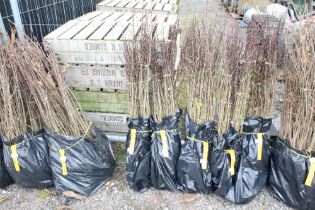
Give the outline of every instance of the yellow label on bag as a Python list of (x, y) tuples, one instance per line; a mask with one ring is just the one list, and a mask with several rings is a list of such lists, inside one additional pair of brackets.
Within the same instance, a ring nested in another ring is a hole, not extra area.
[(231, 161), (230, 166), (230, 170), (231, 176), (235, 175), (235, 165), (236, 161), (235, 150), (230, 149), (230, 150), (225, 151), (230, 155)]
[(132, 155), (134, 153), (136, 140), (136, 136), (137, 132), (136, 129), (131, 129), (130, 132), (130, 142), (128, 150), (128, 153)]
[(257, 160), (262, 160), (262, 156), (263, 144), (263, 133), (257, 133), (257, 143), (256, 141), (257, 145), (257, 150), (258, 148), (257, 155)]
[(162, 130), (158, 133), (160, 133), (162, 144), (162, 154), (164, 157), (168, 157), (169, 156), (168, 149), (168, 144), (167, 139), (166, 130)]
[(65, 150), (64, 149), (60, 149), (62, 150), (59, 150), (60, 159), (62, 168), (62, 174), (63, 176), (67, 176), (67, 172), (66, 159), (67, 159), (65, 154)]
[(202, 169), (205, 170), (207, 169), (208, 165), (208, 157), (209, 147), (209, 143), (207, 142), (202, 142), (203, 144), (203, 154), (202, 165)]
[(20, 168), (18, 160), (17, 146), (16, 145), (12, 145), (11, 148), (11, 157), (13, 160), (14, 165), (16, 172), (19, 172), (20, 170)]
[(311, 158), (309, 159), (310, 163), (310, 167), (307, 178), (305, 182), (306, 187), (307, 186), (311, 186), (312, 184), (313, 178), (314, 180), (315, 168), (315, 158)]

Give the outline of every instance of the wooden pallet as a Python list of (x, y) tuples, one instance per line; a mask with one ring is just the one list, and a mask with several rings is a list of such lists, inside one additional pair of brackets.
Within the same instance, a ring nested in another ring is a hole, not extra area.
[(105, 0), (96, 6), (97, 10), (99, 10), (111, 12), (121, 12), (140, 13), (144, 13), (165, 14), (173, 14), (177, 13), (178, 8), (175, 0)]
[(77, 90), (103, 91), (112, 91), (114, 90), (122, 92), (127, 90), (127, 82), (126, 77), (125, 68), (121, 66), (117, 66), (113, 65), (114, 66), (94, 65), (78, 64), (76, 65), (65, 65), (63, 68), (66, 70), (64, 75), (65, 81), (69, 88)]
[(80, 106), (78, 107), (82, 111), (95, 112), (106, 113), (110, 113), (127, 114), (128, 112), (128, 98), (126, 93), (112, 92), (106, 92), (84, 91), (80, 91), (74, 90), (72, 91), (78, 102)]
[(85, 15), (79, 18), (70, 21), (46, 36), (44, 39), (45, 45), (49, 45), (53, 49), (57, 56), (59, 63), (68, 64), (117, 65), (124, 65), (124, 41), (137, 40), (137, 34), (144, 22), (147, 22), (150, 28), (152, 27), (152, 35), (156, 37), (159, 40), (168, 40), (171, 27), (177, 22), (177, 15), (150, 15), (126, 13), (117, 13), (97, 11)]
[(120, 114), (104, 113), (86, 112), (82, 112), (83, 116), (88, 120), (92, 122), (95, 126), (104, 131), (108, 132), (112, 132), (127, 133), (128, 131), (127, 120), (128, 116), (125, 114)]
[(177, 21), (177, 15), (130, 13), (126, 13), (99, 11), (95, 11), (68, 22), (59, 28), (47, 35), (44, 39), (45, 45), (50, 46), (54, 51), (64, 71), (64, 77), (67, 85), (72, 89), (80, 105), (80, 110), (84, 112), (84, 116), (95, 125), (101, 129), (108, 132), (125, 133), (128, 131), (126, 120), (128, 107), (126, 94), (127, 86), (124, 64), (124, 44), (126, 41), (137, 40), (137, 36), (141, 27), (145, 24), (158, 40), (168, 40), (170, 31)]

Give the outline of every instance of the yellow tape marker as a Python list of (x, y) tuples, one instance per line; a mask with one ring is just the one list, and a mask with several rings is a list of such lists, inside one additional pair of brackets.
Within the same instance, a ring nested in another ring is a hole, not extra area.
[(133, 154), (134, 154), (135, 147), (136, 137), (137, 132), (136, 129), (131, 129), (130, 132), (130, 142), (128, 150), (128, 153), (132, 155)]
[(256, 140), (258, 152), (257, 153), (257, 160), (262, 160), (262, 156), (263, 144), (263, 133), (257, 133), (257, 138)]
[(310, 186), (312, 185), (313, 177), (314, 179), (315, 169), (315, 158), (311, 158), (309, 159), (310, 163), (310, 167), (308, 175), (306, 180), (305, 183), (306, 186)]
[(16, 172), (19, 172), (20, 170), (20, 168), (18, 160), (17, 146), (16, 145), (12, 145), (11, 148), (11, 156), (13, 160), (14, 165)]
[(203, 171), (204, 170), (206, 170), (208, 166), (208, 157), (209, 147), (209, 143), (207, 142), (202, 142), (203, 144), (203, 159), (201, 161)]
[(230, 155), (231, 161), (230, 166), (230, 170), (231, 176), (234, 176), (235, 174), (235, 165), (236, 161), (235, 150), (229, 149), (228, 151), (227, 149), (227, 153)]
[(168, 145), (166, 133), (166, 130), (161, 130), (160, 133), (161, 138), (162, 142), (162, 148), (163, 146), (162, 153), (163, 157), (167, 157), (169, 156), (168, 149)]
[(62, 150), (59, 150), (60, 159), (62, 168), (62, 174), (63, 176), (67, 176), (67, 172), (66, 159), (67, 159), (65, 154), (65, 150), (64, 149), (60, 149)]

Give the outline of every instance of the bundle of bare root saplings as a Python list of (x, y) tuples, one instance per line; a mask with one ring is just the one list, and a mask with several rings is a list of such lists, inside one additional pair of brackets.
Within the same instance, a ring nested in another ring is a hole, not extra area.
[(16, 183), (22, 186), (30, 188), (43, 188), (55, 186), (58, 192), (71, 191), (85, 195), (89, 195), (101, 186), (112, 174), (115, 166), (115, 162), (111, 146), (106, 136), (88, 123), (76, 109), (77, 104), (64, 82), (61, 71), (58, 66), (57, 61), (50, 49), (43, 50), (37, 43), (26, 38), (21, 41), (15, 40), (14, 35), (6, 45), (0, 45), (0, 114), (1, 138), (3, 145), (4, 161), (9, 173)]
[(180, 71), (175, 69), (178, 31), (177, 26), (172, 27), (169, 32), (169, 36), (167, 40), (161, 39), (157, 33), (157, 29), (146, 23), (144, 23), (135, 40), (125, 44), (125, 54), (126, 68), (128, 80), (129, 106), (129, 111), (130, 117), (128, 120), (129, 130), (126, 145), (127, 150), (126, 165), (127, 178), (129, 186), (136, 191), (142, 192), (146, 190), (151, 186), (161, 189), (177, 190), (176, 173), (176, 167), (180, 149), (180, 139), (178, 129), (178, 120), (182, 111), (177, 111), (175, 115), (171, 115), (179, 108), (179, 98), (181, 79), (183, 76)]
[[(225, 62), (227, 34), (225, 30), (226, 28), (219, 25), (203, 22), (199, 23), (193, 21), (186, 35), (181, 53), (180, 67), (186, 76), (184, 83), (187, 97), (186, 99), (187, 111), (185, 114), (185, 123), (186, 137), (182, 144), (181, 152), (178, 163), (177, 172), (179, 186), (184, 192), (197, 193), (208, 193), (212, 191), (212, 178), (210, 170), (209, 155), (214, 145), (217, 145), (218, 137), (218, 128), (223, 129), (227, 128), (230, 120), (229, 111), (231, 108), (231, 93), (232, 87), (231, 80), (231, 75)], [(218, 121), (212, 121), (214, 117), (219, 118)]]
[[(262, 50), (263, 41), (267, 43), (271, 42), (277, 46), (277, 42), (273, 43), (279, 36), (280, 24), (275, 31), (264, 25), (255, 25), (246, 33), (233, 23), (224, 25), (202, 22), (193, 22), (188, 32), (184, 42), (180, 64), (187, 78), (184, 82), (187, 88), (187, 112), (185, 117), (186, 131), (186, 137), (181, 146), (181, 153), (177, 167), (179, 189), (188, 192), (210, 193), (211, 191), (235, 203), (246, 203), (255, 197), (265, 185), (267, 179), (268, 165), (270, 150), (270, 141), (269, 132), (272, 122), (270, 118), (254, 117), (245, 117), (249, 112), (249, 105), (253, 97), (252, 89), (257, 86), (255, 77), (260, 73), (252, 67), (260, 61), (261, 57), (264, 57), (267, 50)], [(266, 83), (266, 88), (256, 93), (255, 97), (267, 101), (266, 94), (272, 102), (274, 96), (272, 88)], [(257, 41), (257, 30), (272, 31), (267, 36), (263, 34), (260, 42), (254, 46), (252, 41)], [(272, 109), (268, 103), (254, 104), (261, 109)], [(269, 69), (268, 61), (260, 63), (260, 68)], [(272, 67), (276, 66), (277, 57), (272, 59)], [(255, 57), (251, 51), (253, 45), (255, 50)], [(277, 75), (273, 74), (271, 80), (275, 80)], [(217, 139), (223, 134), (222, 141)], [(275, 47), (274, 54), (278, 53)]]
[(276, 84), (278, 71), (280, 60), (280, 48), (279, 48), (281, 36), (280, 36), (283, 32), (282, 22), (272, 17), (268, 17), (262, 18), (254, 18), (250, 23), (247, 32), (247, 40), (246, 44), (247, 46), (245, 51), (244, 62), (245, 71), (251, 71), (251, 79), (250, 90), (246, 115), (249, 116), (266, 116), (273, 117)]
[(315, 24), (307, 21), (303, 28), (298, 31), (290, 31), (286, 38), (286, 51), (287, 59), (286, 66), (285, 95), (280, 133), (286, 140), (278, 139), (272, 144), (273, 148), (271, 156), (271, 163), (269, 173), (268, 185), (267, 186), (272, 195), (289, 206), (298, 209), (315, 209), (315, 203), (315, 135), (315, 51)]
[(236, 97), (239, 93), (248, 99), (237, 104), (234, 112), (234, 116), (239, 115), (237, 106), (243, 103), (248, 104), (240, 108), (240, 114), (246, 110), (246, 116), (253, 116), (245, 118), (241, 129), (243, 133), (237, 134), (232, 128), (224, 135), (222, 141), (217, 148), (213, 150), (211, 161), (214, 165), (212, 169), (214, 183), (215, 193), (226, 198), (235, 203), (246, 203), (253, 199), (262, 189), (266, 184), (268, 173), (268, 166), (270, 155), (270, 130), (272, 123), (272, 119), (263, 117), (269, 117), (273, 111), (273, 103), (275, 95), (276, 70), (278, 65), (278, 43), (281, 29), (281, 25), (278, 21), (270, 25), (271, 20), (267, 18), (259, 21), (252, 21), (246, 33), (246, 45), (244, 54), (242, 59), (244, 68), (240, 70), (248, 73), (240, 73), (246, 76), (240, 76), (240, 80), (246, 79), (243, 87), (239, 85), (244, 92), (235, 93)]
[(183, 73), (181, 68), (175, 69), (177, 54), (177, 39), (179, 31), (175, 26), (170, 32), (170, 40), (157, 43), (156, 65), (151, 66), (152, 70), (152, 93), (153, 115), (150, 120), (150, 123), (153, 134), (152, 133), (151, 154), (151, 185), (157, 189), (164, 189), (177, 191), (177, 173), (176, 169), (181, 147), (179, 128), (179, 119), (182, 113), (182, 111), (178, 109), (179, 105), (181, 85), (183, 78)]
[(125, 65), (128, 81), (129, 107), (129, 114), (128, 123), (129, 131), (127, 135), (126, 146), (127, 150), (126, 163), (126, 172), (128, 184), (133, 190), (143, 192), (147, 190), (150, 186), (150, 152), (152, 131), (151, 131), (149, 118), (151, 114), (150, 99), (149, 101), (150, 91), (150, 79), (151, 71), (150, 67), (154, 65), (156, 52), (156, 40), (152, 38), (152, 29), (148, 26), (144, 26), (141, 29), (137, 40), (125, 43)]
[[(220, 24), (203, 21), (194, 21), (189, 28), (182, 46), (180, 57), (179, 67), (175, 70), (176, 56), (175, 39), (171, 39), (166, 42), (160, 42), (142, 32), (140, 41), (126, 46), (126, 65), (129, 82), (130, 110), (131, 115), (137, 117), (133, 123), (129, 122), (130, 130), (127, 140), (127, 177), (129, 185), (134, 189), (138, 191), (146, 190), (150, 184), (156, 188), (193, 193), (208, 193), (213, 192), (235, 203), (246, 203), (253, 199), (263, 188), (267, 180), (270, 151), (270, 136), (269, 131), (272, 124), (272, 119), (257, 116), (247, 117), (247, 115), (257, 115), (268, 116), (272, 113), (275, 94), (276, 71), (278, 59), (278, 42), (281, 29), (281, 25), (270, 25), (263, 21), (253, 22), (246, 32), (234, 23)], [(180, 118), (181, 111), (171, 114), (180, 106), (179, 101), (183, 102), (186, 109), (184, 117)], [(153, 114), (149, 124), (143, 122), (143, 118), (151, 113)], [(181, 118), (186, 122), (184, 128), (179, 127)], [(179, 130), (186, 135), (180, 142)], [(144, 159), (149, 152), (151, 160)]]

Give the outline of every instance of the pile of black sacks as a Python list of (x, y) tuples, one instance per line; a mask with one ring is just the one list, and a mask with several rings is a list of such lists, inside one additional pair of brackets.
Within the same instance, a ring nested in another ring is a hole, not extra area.
[(14, 182), (19, 185), (26, 188), (44, 188), (55, 187), (57, 192), (71, 191), (85, 196), (89, 196), (98, 190), (107, 180), (111, 178), (116, 165), (114, 156), (110, 141), (104, 133), (94, 127), (90, 127), (93, 134), (94, 138), (88, 138), (84, 135), (79, 137), (60, 135), (46, 128), (36, 132), (27, 132), (11, 140), (7, 139), (2, 133), (0, 134), (1, 142), (0, 159), (1, 163), (0, 176), (0, 187), (5, 187)]
[(129, 131), (126, 143), (127, 152), (126, 163), (126, 171), (128, 184), (134, 191), (143, 192), (152, 187), (157, 189), (188, 193), (199, 193), (206, 194), (213, 193), (237, 204), (244, 204), (250, 202), (266, 185), (272, 196), (289, 206), (298, 209), (315, 209), (315, 154), (311, 152), (298, 151), (290, 147), (289, 143), (276, 136), (271, 136), (272, 119), (259, 117), (248, 117), (244, 119), (242, 133), (238, 133), (232, 126), (219, 138), (215, 121), (209, 121), (202, 124), (197, 124), (189, 117), (188, 113), (184, 113), (185, 127), (185, 139), (181, 138), (179, 130), (179, 121), (183, 111), (179, 110), (174, 115), (164, 118), (161, 123), (156, 123), (153, 118), (132, 118), (128, 120)]

